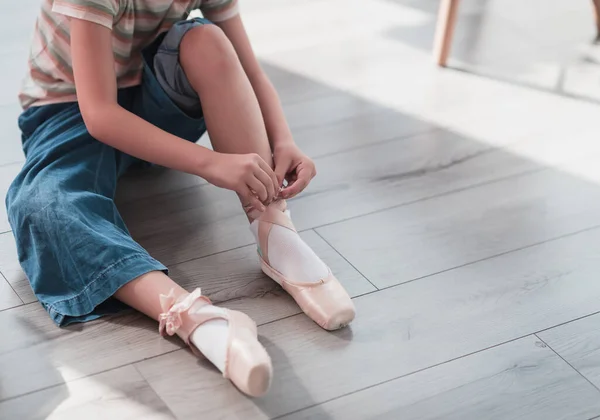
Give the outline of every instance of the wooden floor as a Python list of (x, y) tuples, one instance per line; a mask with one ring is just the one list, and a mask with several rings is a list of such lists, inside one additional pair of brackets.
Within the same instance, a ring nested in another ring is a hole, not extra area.
[[(351, 327), (330, 334), (309, 321), (279, 287), (260, 272), (248, 228), (234, 196), (193, 177), (166, 170), (129, 174), (119, 188), (119, 205), (135, 238), (170, 268), (174, 278), (188, 289), (196, 287), (226, 307), (244, 310), (258, 322), (260, 338), (273, 359), (275, 379), (269, 396), (248, 400), (206, 362), (195, 358), (179, 341), (159, 338), (155, 323), (134, 312), (62, 329), (55, 327), (34, 296), (20, 268), (4, 207), (0, 208), (0, 419), (267, 419), (551, 419), (600, 419), (600, 54), (588, 42), (594, 37), (591, 1), (498, 0), (462, 2), (450, 69), (435, 69), (430, 54), (437, 2), (433, 0), (248, 0), (243, 4), (247, 25), (263, 65), (278, 88), (297, 141), (314, 158), (320, 173), (306, 193), (289, 204), (302, 236), (329, 265), (354, 298), (358, 313)], [(0, 199), (23, 163), (16, 124), (18, 84), (26, 67), (26, 47), (39, 0), (21, 0), (3, 5), (4, 22), (0, 30)]]

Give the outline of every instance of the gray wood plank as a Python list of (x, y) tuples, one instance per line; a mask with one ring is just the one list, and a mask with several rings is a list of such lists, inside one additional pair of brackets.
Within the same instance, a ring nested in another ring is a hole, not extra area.
[[(403, 116), (393, 111), (382, 111), (381, 113), (369, 114), (316, 127), (295, 130), (294, 134), (295, 140), (305, 153), (313, 158), (345, 151), (379, 142), (415, 135), (421, 133), (436, 130), (432, 125), (407, 116)], [(141, 170), (135, 169), (126, 174), (119, 182), (117, 197), (120, 204), (167, 193), (172, 193), (192, 187), (205, 185), (207, 182), (200, 177), (159, 167), (154, 167)], [(198, 143), (210, 148), (209, 136), (205, 134)]]
[(195, 376), (188, 373), (199, 364), (188, 352), (180, 351), (138, 363), (137, 367), (178, 418), (209, 417), (222, 414), (222, 407), (227, 407), (230, 418), (270, 418), (304, 408), (450, 360), (515, 339), (600, 310), (600, 283), (593, 281), (600, 266), (600, 256), (594, 246), (600, 241), (600, 229), (595, 229), (456, 269), (434, 276), (356, 298), (357, 317), (350, 328), (333, 333), (321, 330), (305, 316), (300, 315), (261, 326), (259, 333), (273, 360), (275, 373), (273, 387), (267, 396), (259, 400), (249, 400), (243, 397), (212, 369), (204, 369)]
[[(291, 297), (272, 280), (263, 274), (258, 263), (255, 244), (245, 247), (176, 265), (170, 268), (170, 276), (189, 291), (201, 286), (203, 293), (216, 303), (226, 302), (227, 307), (247, 312), (259, 325), (302, 312)], [(369, 282), (313, 231), (306, 231), (300, 235), (332, 270), (351, 296), (356, 296), (377, 290)]]
[[(3, 392), (3, 399), (49, 386), (164, 353), (183, 346), (178, 340), (166, 341), (156, 333), (156, 323), (138, 314), (126, 315), (60, 329), (54, 326), (43, 309), (36, 304), (0, 312), (0, 330), (13, 329), (6, 342), (0, 343), (0, 383), (11, 383), (11, 387)], [(263, 275), (258, 266), (255, 247), (251, 246), (177, 265), (171, 269), (171, 276), (183, 286), (189, 289), (201, 287), (204, 293), (217, 303), (225, 301), (224, 306), (244, 311), (260, 324), (268, 322), (299, 313), (299, 309), (290, 297), (274, 282)], [(313, 231), (302, 233), (303, 238), (328, 265), (353, 296), (373, 291), (374, 287), (355, 270)]]
[(329, 86), (322, 83), (318, 83), (311, 79), (290, 71), (287, 71), (280, 66), (271, 65), (267, 60), (260, 60), (261, 66), (276, 89), (282, 104), (287, 105), (308, 100), (331, 95), (334, 90)]
[(492, 420), (532, 420), (587, 419), (600, 413), (600, 393), (543, 344), (531, 336), (512, 342), (380, 385), (286, 416), (281, 419), (294, 420), (306, 419), (317, 420), (342, 419), (346, 420), (379, 419), (427, 420), (432, 419), (457, 420), (469, 419)]
[[(296, 228), (303, 230), (357, 216), (504, 177), (539, 169), (539, 165), (532, 161), (501, 150), (495, 150), (489, 145), (462, 137), (447, 131), (436, 131), (396, 141), (387, 142), (315, 160), (319, 173), (304, 194), (289, 202)], [(172, 264), (253, 243), (253, 239), (247, 227), (247, 221), (234, 194), (208, 185), (202, 185), (130, 203), (124, 203), (120, 208), (134, 237), (164, 264)]]
[[(153, 196), (182, 190), (196, 186), (206, 185), (207, 181), (197, 176), (173, 170), (163, 167), (155, 165), (142, 165), (134, 165), (126, 174), (120, 178), (117, 186), (116, 197), (117, 205)], [(208, 133), (204, 133), (202, 137), (196, 143), (212, 150)]]
[(408, 281), (505, 252), (591, 227), (600, 225), (600, 187), (596, 184), (562, 172), (551, 169), (518, 177), (393, 209), (321, 228), (317, 231), (372, 282), (380, 288)]
[(84, 378), (6, 401), (0, 403), (0, 412), (5, 419), (54, 419), (69, 420), (92, 419), (150, 419), (155, 420), (174, 419), (173, 415), (140, 375), (131, 365)]
[(282, 105), (292, 133), (296, 130), (310, 128), (333, 123), (361, 116), (380, 113), (387, 110), (386, 108), (376, 103), (335, 90), (333, 90), (330, 95), (309, 99), (305, 101), (285, 105)]
[(0, 400), (11, 398), (80, 378), (178, 349), (184, 346), (179, 340), (171, 339), (167, 340), (159, 336), (156, 323), (140, 314), (131, 314), (60, 328), (54, 325), (45, 311), (40, 305), (33, 303), (0, 312), (0, 330), (4, 336), (0, 343)]
[(597, 387), (600, 389), (600, 313), (589, 317), (556, 327), (538, 334), (539, 337), (543, 340), (562, 357)]
[(30, 286), (26, 276), (21, 268), (18, 260), (15, 241), (11, 232), (0, 234), (0, 271), (17, 294), (24, 303), (34, 302), (36, 299)]
[(0, 167), (0, 233), (8, 232), (11, 229), (9, 224), (6, 210), (5, 201), (6, 194), (11, 183), (18, 173), (21, 168), (22, 164), (17, 162), (16, 164), (12, 164), (1, 166)]
[(197, 176), (157, 166), (146, 168), (132, 168), (122, 177), (118, 181), (116, 197), (117, 206), (120, 208), (125, 207), (125, 203), (130, 203), (138, 200), (183, 190), (193, 187), (208, 184), (205, 180)]
[(322, 156), (329, 155), (360, 147), (364, 147), (382, 141), (398, 139), (436, 130), (436, 127), (418, 119), (390, 110), (385, 110), (379, 113), (363, 115), (357, 117), (315, 127), (298, 130), (294, 131), (294, 138), (296, 142), (303, 151), (314, 159)]
[(0, 272), (0, 310), (2, 310), (18, 306), (24, 303), (21, 300), (13, 290), (9, 284), (5, 279)]
[[(411, 136), (421, 133), (436, 130), (433, 126), (422, 121), (390, 111), (382, 111), (381, 113), (369, 114), (316, 127), (295, 130), (294, 135), (295, 140), (305, 153), (314, 158), (337, 153), (356, 148), (363, 147), (379, 142)], [(119, 204), (131, 202), (139, 199), (183, 190), (188, 188), (204, 185), (208, 182), (196, 176), (160, 167), (154, 167), (141, 170), (135, 169), (126, 174), (119, 182), (117, 194)], [(209, 138), (206, 134), (198, 143), (210, 148)]]

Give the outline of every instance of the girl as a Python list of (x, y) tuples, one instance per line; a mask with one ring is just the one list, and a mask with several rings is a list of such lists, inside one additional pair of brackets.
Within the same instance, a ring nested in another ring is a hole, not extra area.
[[(260, 67), (250, 45), (235, 0), (44, 0), (37, 23), (26, 77), (20, 97), (24, 111), (19, 119), (26, 162), (11, 186), (6, 202), (21, 264), (38, 299), (58, 326), (91, 320), (118, 310), (124, 303), (159, 321), (160, 334), (178, 335), (197, 353), (203, 354), (244, 392), (255, 397), (266, 393), (272, 377), (271, 360), (257, 339), (256, 325), (246, 314), (214, 306), (198, 289), (189, 293), (169, 278), (166, 269), (131, 238), (113, 202), (117, 179), (134, 163), (144, 161), (195, 174), (217, 186), (236, 191), (250, 221), (263, 271), (288, 291), (307, 315), (328, 331), (347, 325), (355, 317), (352, 301), (329, 269), (297, 235), (284, 200), (300, 193), (315, 175), (315, 165), (294, 143), (275, 90)], [(193, 143), (208, 129), (214, 151)], [(189, 12), (200, 7), (205, 19), (187, 20)]]

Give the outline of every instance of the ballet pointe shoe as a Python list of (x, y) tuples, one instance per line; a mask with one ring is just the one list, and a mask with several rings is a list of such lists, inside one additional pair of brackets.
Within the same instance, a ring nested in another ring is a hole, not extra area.
[(248, 316), (241, 312), (235, 311), (228, 311), (228, 313), (231, 331), (228, 348), (228, 357), (224, 377), (228, 378), (243, 392), (251, 396), (258, 397), (264, 395), (269, 389), (272, 377), (272, 367), (271, 360), (265, 349), (257, 340), (257, 335), (256, 324)]
[(272, 378), (272, 363), (268, 354), (257, 338), (257, 328), (255, 323), (252, 319), (242, 312), (225, 309), (217, 312), (203, 311), (199, 313), (189, 312), (192, 305), (199, 300), (204, 301), (207, 306), (211, 304), (209, 299), (201, 295), (199, 287), (188, 295), (175, 299), (173, 291), (166, 295), (160, 295), (161, 307), (163, 311), (159, 319), (159, 331), (163, 336), (176, 334), (182, 338), (196, 355), (201, 356), (203, 355), (189, 339), (194, 330), (205, 322), (214, 319), (227, 319), (229, 332), (225, 365), (223, 376), (231, 380), (238, 389), (249, 396), (256, 397), (263, 396), (268, 391)]
[(258, 222), (259, 249), (258, 254), (263, 272), (279, 284), (290, 294), (306, 315), (323, 328), (330, 331), (345, 327), (355, 318), (355, 307), (349, 295), (330, 270), (328, 275), (318, 282), (303, 282), (287, 278), (269, 264), (268, 253), (268, 239), (270, 231), (273, 225), (278, 225), (296, 232), (295, 228), (288, 216), (284, 213), (286, 209), (286, 204), (284, 200), (278, 200), (267, 207), (264, 212), (252, 214)]

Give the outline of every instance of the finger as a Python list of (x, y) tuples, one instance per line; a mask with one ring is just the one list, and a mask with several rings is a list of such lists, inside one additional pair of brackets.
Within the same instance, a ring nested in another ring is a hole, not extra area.
[(300, 167), (297, 172), (297, 179), (294, 181), (287, 187), (282, 191), (282, 196), (285, 198), (291, 198), (295, 196), (304, 190), (310, 181), (310, 172)]
[(271, 201), (275, 198), (276, 192), (276, 185), (273, 184), (273, 180), (266, 172), (261, 169), (263, 168), (257, 168), (254, 172), (255, 178), (266, 188), (267, 198), (262, 201), (266, 204), (270, 204)]
[(274, 199), (276, 199), (279, 193), (280, 189), (282, 185), (282, 182), (280, 183), (278, 178), (274, 170), (271, 170), (271, 173), (267, 172), (271, 177), (273, 183), (274, 189)]
[(281, 194), (283, 198), (289, 199), (294, 197), (300, 193), (307, 187), (308, 183), (308, 181), (303, 179), (299, 179), (291, 184), (290, 186), (285, 188), (282, 192)]
[(263, 160), (259, 163), (259, 164), (262, 170), (270, 177), (273, 184), (274, 189), (275, 193), (277, 193), (281, 184), (279, 183), (278, 178), (274, 170)]
[(264, 203), (268, 200), (268, 193), (267, 189), (263, 183), (255, 176), (251, 176), (247, 179), (246, 183), (249, 188), (254, 191), (260, 200)]
[(266, 209), (264, 205), (261, 202), (255, 195), (250, 188), (247, 188), (242, 194), (243, 197), (245, 202), (250, 204), (253, 208), (263, 213)]
[(286, 178), (287, 173), (290, 172), (291, 161), (287, 159), (284, 159), (277, 162), (275, 168), (275, 174), (277, 181), (277, 186), (279, 187), (283, 186), (284, 181)]

